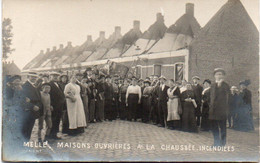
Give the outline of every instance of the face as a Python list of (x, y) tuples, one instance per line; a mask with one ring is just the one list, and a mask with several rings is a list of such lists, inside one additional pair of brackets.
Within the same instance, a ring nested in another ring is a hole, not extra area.
[(158, 80), (158, 76), (154, 76), (153, 79), (153, 80), (157, 81)]
[(198, 83), (198, 79), (194, 78), (193, 81), (194, 84), (197, 84)]
[(169, 80), (169, 85), (170, 87), (174, 87), (175, 85), (173, 81)]
[(87, 71), (87, 75), (89, 76), (92, 75), (92, 71)]
[(43, 86), (42, 90), (44, 91), (42, 92), (49, 93), (51, 89), (51, 87), (46, 85), (45, 85), (46, 86)]
[(222, 72), (216, 72), (214, 76), (217, 81), (222, 80), (223, 80), (225, 76), (224, 75)]
[(77, 79), (75, 79), (77, 78), (73, 75), (70, 80), (72, 83), (75, 83)]
[(207, 82), (206, 82), (203, 84), (205, 88), (211, 87), (209, 86), (211, 85)]
[(48, 77), (44, 77), (42, 78), (43, 82), (48, 82), (49, 80), (49, 78)]
[(58, 79), (59, 75), (58, 75), (54, 74), (56, 75), (51, 75), (50, 77), (52, 81), (58, 81)]
[(236, 93), (236, 90), (235, 89), (231, 89), (231, 93), (234, 94)]
[(111, 83), (111, 79), (110, 78), (106, 78), (106, 82)]
[(182, 80), (182, 85), (185, 86), (186, 85), (186, 81), (184, 80)]
[(67, 76), (62, 76), (61, 81), (64, 83), (68, 82), (67, 81)]
[(78, 75), (77, 74), (76, 79), (79, 81), (81, 81), (83, 77), (84, 76)]
[(145, 87), (148, 87), (150, 85), (148, 83), (144, 83)]
[(191, 84), (187, 84), (187, 86), (186, 84), (187, 90), (192, 90), (192, 88)]
[(16, 87), (20, 87), (22, 84), (20, 79), (15, 79), (12, 83), (12, 84), (16, 89)]
[(161, 84), (165, 84), (165, 79), (161, 78), (160, 81)]
[(29, 76), (29, 80), (33, 83), (35, 84), (37, 80), (37, 77), (33, 76)]
[(94, 74), (92, 74), (91, 77), (93, 80), (96, 80), (96, 75)]
[(136, 79), (132, 79), (132, 85), (136, 86), (135, 85), (137, 84), (137, 80)]
[(242, 84), (240, 86), (241, 91), (242, 89), (243, 91), (246, 87), (246, 85)]

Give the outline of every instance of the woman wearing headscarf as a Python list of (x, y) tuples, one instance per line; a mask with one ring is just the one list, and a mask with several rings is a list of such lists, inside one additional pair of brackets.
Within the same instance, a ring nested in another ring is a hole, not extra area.
[(194, 92), (193, 92), (191, 83), (187, 82), (186, 86), (186, 90), (181, 94), (182, 110), (183, 110), (182, 117), (182, 129), (183, 131), (192, 132), (198, 132), (197, 126), (196, 123), (195, 109), (197, 106), (196, 102), (195, 101), (196, 98)]
[(84, 131), (84, 127), (86, 127), (86, 122), (84, 109), (82, 100), (80, 94), (80, 86), (76, 84), (76, 80), (77, 82), (75, 75), (72, 75), (72, 76), (69, 83), (65, 86), (64, 94), (65, 94), (67, 106), (69, 123), (69, 129), (73, 130), (72, 131), (71, 134), (73, 135), (79, 133), (83, 133)]
[(175, 84), (173, 79), (171, 79), (170, 78), (169, 83), (170, 88), (168, 88), (167, 93), (169, 99), (167, 103), (167, 107), (168, 111), (167, 118), (168, 127), (171, 129), (180, 129), (180, 122), (181, 118), (180, 115), (182, 114), (182, 110), (180, 100), (180, 90), (176, 84)]
[(209, 118), (209, 111), (210, 95), (210, 91), (211, 81), (209, 79), (205, 79), (207, 80), (204, 80), (203, 84), (204, 88), (202, 92), (202, 114), (201, 125), (201, 129), (205, 131), (209, 131), (210, 127), (210, 122), (208, 116)]
[(235, 130), (244, 131), (246, 132), (254, 130), (254, 128), (252, 116), (252, 112), (251, 97), (252, 97), (251, 92), (247, 88), (248, 85), (250, 85), (250, 81), (248, 80), (246, 80), (239, 83), (240, 87), (239, 100), (237, 111), (236, 120), (237, 125), (235, 126), (234, 127)]

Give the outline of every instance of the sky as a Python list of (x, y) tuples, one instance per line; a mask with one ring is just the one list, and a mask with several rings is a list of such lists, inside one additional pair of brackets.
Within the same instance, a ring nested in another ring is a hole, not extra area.
[[(156, 13), (163, 12), (166, 26), (168, 27), (176, 22), (176, 20), (185, 13), (185, 3), (194, 3), (195, 16), (202, 28), (213, 16), (228, 0), (21, 0), (3, 0), (3, 18), (11, 18), (13, 27), (13, 35), (12, 47), (16, 49), (10, 56), (8, 61), (14, 61), (17, 65), (21, 69), (36, 56), (39, 54), (40, 50), (46, 51), (47, 48), (53, 49), (53, 45), (59, 48), (60, 43), (66, 46), (68, 41), (71, 41), (73, 46), (80, 45), (87, 40), (87, 35), (91, 35), (94, 41), (99, 35), (99, 31), (105, 31), (106, 38), (113, 33), (115, 26), (121, 26), (121, 33), (124, 34), (131, 29), (134, 20), (139, 20), (141, 31), (147, 30), (149, 26), (155, 22), (156, 18)], [(251, 18), (259, 30), (259, 0), (241, 0)]]

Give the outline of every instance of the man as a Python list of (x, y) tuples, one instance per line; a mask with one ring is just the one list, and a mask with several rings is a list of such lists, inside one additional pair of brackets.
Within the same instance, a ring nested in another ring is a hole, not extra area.
[(105, 99), (105, 111), (104, 109), (105, 115), (105, 119), (111, 121), (116, 118), (114, 116), (115, 109), (113, 107), (112, 109), (113, 96), (112, 98), (113, 92), (113, 87), (111, 82), (111, 78), (110, 76), (106, 76), (105, 89), (104, 93)]
[(96, 105), (97, 103), (96, 112), (96, 121), (98, 122), (102, 122), (104, 119), (104, 107), (105, 99), (104, 95), (105, 83), (105, 76), (101, 74), (100, 74), (99, 78), (96, 79), (96, 83), (97, 95), (96, 100), (97, 98)]
[(163, 76), (162, 75), (159, 79), (160, 83), (160, 87), (158, 87), (158, 109), (159, 121), (159, 125), (157, 126), (162, 127), (167, 127), (166, 121), (167, 119), (167, 112), (168, 114), (167, 108), (167, 104), (168, 98), (167, 91), (169, 87), (166, 84), (166, 78)]
[(230, 93), (230, 89), (228, 84), (224, 81), (226, 72), (221, 68), (216, 68), (214, 71), (215, 83), (211, 85), (210, 92), (210, 105), (209, 116), (209, 120), (211, 120), (212, 127), (212, 131), (214, 138), (214, 146), (225, 146), (226, 142), (226, 120), (228, 115), (229, 109), (229, 105), (228, 98)]
[(195, 109), (195, 113), (196, 117), (197, 126), (200, 126), (201, 116), (201, 108), (202, 94), (203, 88), (199, 83), (200, 78), (197, 76), (193, 76), (195, 77), (192, 77), (193, 84), (192, 86), (196, 99), (195, 99), (197, 106)]
[(91, 80), (92, 76), (92, 69), (89, 67), (88, 66), (83, 74), (88, 80)]
[(56, 72), (52, 72), (51, 74), (50, 72), (50, 83), (49, 83), (51, 87), (50, 95), (51, 99), (51, 105), (53, 106), (52, 119), (52, 127), (49, 138), (52, 139), (59, 139), (61, 138), (57, 137), (57, 133), (59, 132), (59, 127), (60, 121), (62, 117), (62, 113), (65, 101), (65, 97), (63, 92), (58, 83), (59, 82), (59, 78), (60, 74)]
[(22, 133), (26, 141), (29, 141), (30, 139), (31, 133), (36, 119), (43, 115), (43, 105), (41, 101), (41, 96), (39, 91), (35, 85), (38, 77), (36, 73), (32, 72), (31, 71), (28, 75), (28, 80), (23, 84), (22, 89), (23, 87), (22, 95), (25, 96), (26, 100), (27, 101), (24, 109), (27, 112), (23, 115), (27, 118), (23, 118), (25, 119), (24, 124), (22, 124)]
[(152, 96), (151, 108), (151, 112), (149, 120), (150, 119), (151, 119), (153, 124), (156, 125), (160, 124), (159, 123), (158, 107), (158, 91), (157, 91), (159, 88), (159, 81), (157, 76), (152, 76), (154, 77), (151, 85), (152, 85), (153, 88), (151, 96)]

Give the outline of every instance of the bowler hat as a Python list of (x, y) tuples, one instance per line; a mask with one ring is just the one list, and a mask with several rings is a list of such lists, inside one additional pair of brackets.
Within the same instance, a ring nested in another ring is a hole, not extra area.
[(201, 79), (197, 76), (193, 76), (192, 78), (193, 79), (191, 80), (196, 79), (200, 80)]
[(215, 68), (214, 71), (214, 75), (218, 72), (222, 72), (225, 76), (226, 73), (224, 69), (222, 68)]
[(207, 79), (205, 79), (203, 83), (203, 84), (206, 83), (211, 84), (211, 80)]
[(165, 76), (161, 75), (159, 79), (162, 79), (167, 80)]
[(43, 83), (42, 82), (41, 88), (45, 86), (50, 86), (51, 88), (51, 85), (47, 82)]
[(144, 83), (148, 83), (150, 85), (151, 84), (150, 80), (146, 79), (145, 81), (144, 79)]

